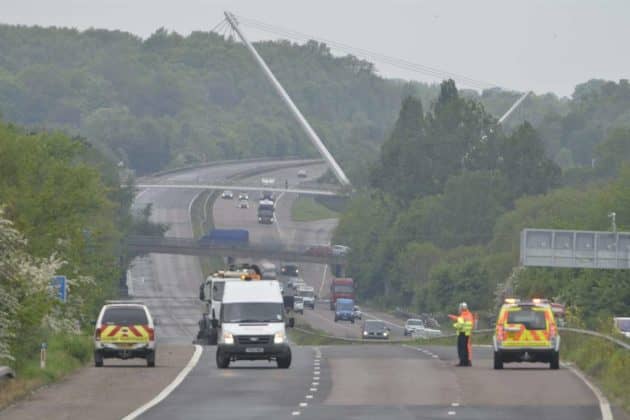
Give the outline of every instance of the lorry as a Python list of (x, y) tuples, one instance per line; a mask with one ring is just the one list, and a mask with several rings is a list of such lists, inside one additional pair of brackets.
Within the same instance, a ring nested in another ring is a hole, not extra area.
[(330, 310), (335, 310), (335, 304), (337, 299), (342, 298), (350, 299), (354, 300), (354, 283), (352, 278), (340, 278), (334, 277), (331, 282), (330, 293)]
[(244, 229), (212, 229), (198, 240), (201, 245), (230, 246), (249, 245), (249, 232)]
[(275, 205), (273, 201), (267, 200), (262, 200), (259, 202), (258, 211), (257, 209), (258, 222), (262, 224), (272, 224), (274, 221)]
[[(276, 361), (278, 368), (289, 368), (291, 364), (291, 352), (286, 333), (284, 304), (278, 281), (242, 281), (225, 283), (222, 306), (219, 317), (212, 320), (213, 327), (218, 330), (218, 344), (216, 354), (216, 364), (219, 369), (228, 368), (231, 362), (242, 360), (261, 360)], [(289, 322), (288, 327), (293, 323)]]
[(205, 281), (201, 283), (199, 293), (199, 299), (204, 303), (204, 310), (202, 317), (198, 323), (199, 329), (197, 336), (197, 342), (212, 345), (216, 344), (218, 335), (217, 329), (212, 327), (212, 320), (217, 318), (220, 313), (223, 297), (224, 290), (226, 282), (236, 281), (240, 281), (247, 277), (252, 275), (250, 271), (246, 269), (238, 269), (234, 268), (233, 270), (223, 271), (219, 271), (207, 277)]

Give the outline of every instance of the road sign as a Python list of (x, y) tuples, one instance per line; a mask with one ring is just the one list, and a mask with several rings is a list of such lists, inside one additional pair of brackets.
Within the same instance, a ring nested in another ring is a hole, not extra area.
[(527, 266), (582, 268), (619, 269), (630, 269), (630, 232), (624, 232), (563, 230), (545, 229), (524, 229), (521, 233), (520, 256), (521, 265)]
[(51, 283), (56, 292), (57, 297), (63, 302), (65, 303), (67, 299), (67, 279), (64, 275), (59, 275), (52, 278)]

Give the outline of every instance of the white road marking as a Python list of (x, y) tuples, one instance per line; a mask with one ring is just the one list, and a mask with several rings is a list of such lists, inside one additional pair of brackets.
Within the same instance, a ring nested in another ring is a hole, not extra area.
[(304, 407), (308, 406), (308, 403), (304, 402), (300, 402), (299, 405), (300, 407)]
[(328, 268), (328, 265), (325, 265), (324, 268), (321, 282), (318, 294), (318, 295), (321, 299), (323, 289), (325, 282), (327, 272)]
[(293, 411), (292, 414), (292, 416), (298, 416), (300, 415), (300, 411)]
[(599, 403), (602, 420), (613, 420), (614, 418), (612, 414), (609, 401), (607, 399), (599, 389), (599, 388), (592, 384), (584, 374), (580, 371), (574, 367), (565, 363), (561, 364), (566, 367), (586, 384), (591, 390), (596, 397)]
[(318, 389), (314, 387), (309, 389), (311, 392), (316, 392), (317, 390)]
[(450, 416), (452, 416), (456, 414), (456, 412), (454, 411), (448, 411), (447, 415), (448, 414)]
[(319, 384), (319, 382), (314, 381), (316, 382), (312, 382), (312, 386), (318, 386)]
[(194, 367), (195, 367), (199, 360), (203, 351), (203, 347), (199, 345), (195, 345), (195, 350), (187, 365), (182, 369), (174, 380), (168, 385), (156, 396), (151, 400), (126, 416), (121, 419), (123, 420), (133, 420), (161, 402), (167, 397), (179, 386)]
[(456, 407), (458, 407), (460, 404), (456, 402), (455, 402), (451, 404), (451, 406)]
[(312, 399), (313, 397), (313, 395), (308, 394), (310, 395), (306, 395), (306, 399)]

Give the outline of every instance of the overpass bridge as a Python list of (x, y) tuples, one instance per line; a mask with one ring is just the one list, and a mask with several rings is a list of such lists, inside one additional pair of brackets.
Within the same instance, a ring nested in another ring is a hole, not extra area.
[(148, 253), (173, 254), (200, 256), (214, 256), (242, 258), (270, 259), (295, 262), (327, 264), (338, 266), (344, 266), (347, 260), (346, 256), (324, 255), (320, 252), (316, 253), (308, 253), (308, 246), (298, 249), (291, 249), (273, 244), (268, 246), (256, 245), (249, 245), (245, 246), (239, 245), (229, 246), (229, 245), (201, 243), (197, 240), (188, 238), (145, 236), (133, 235), (128, 237), (127, 245), (130, 252), (142, 254)]

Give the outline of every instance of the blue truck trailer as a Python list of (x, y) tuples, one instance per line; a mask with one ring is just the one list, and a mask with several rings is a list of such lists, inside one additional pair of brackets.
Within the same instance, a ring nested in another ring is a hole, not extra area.
[(225, 246), (238, 245), (249, 245), (249, 232), (244, 229), (212, 229), (198, 240), (200, 244)]

